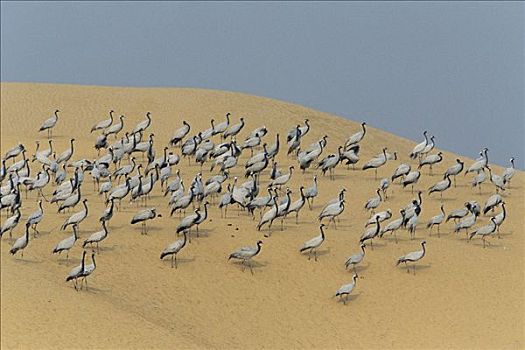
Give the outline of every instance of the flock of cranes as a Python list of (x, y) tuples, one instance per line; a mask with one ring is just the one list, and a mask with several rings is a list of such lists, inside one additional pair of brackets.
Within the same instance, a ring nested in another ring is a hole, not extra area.
[[(185, 120), (159, 153), (153, 133), (147, 133), (153, 123), (150, 111), (131, 131), (125, 131), (123, 114), (116, 119), (112, 109), (108, 118), (94, 124), (90, 131), (99, 133), (92, 145), (98, 154), (92, 159), (75, 157), (75, 138), (70, 139), (69, 148), (57, 155), (53, 145), (52, 131), (61, 118), (59, 109), (38, 130), (47, 134), (49, 148), (42, 150), (40, 141), (36, 141), (36, 149), (32, 159), (26, 158), (27, 145), (17, 144), (6, 152), (0, 169), (1, 193), (0, 210), (8, 215), (1, 225), (0, 236), (8, 232), (9, 238), (22, 221), (22, 205), (30, 193), (36, 193), (39, 208), (25, 217), (25, 233), (12, 244), (10, 253), (23, 255), (30, 243), (30, 230), (35, 240), (39, 236), (38, 225), (53, 214), (48, 210), (44, 211), (43, 202), (56, 203), (58, 212), (75, 211), (61, 225), (60, 230), (72, 230), (71, 236), (59, 241), (52, 250), (53, 254), (65, 254), (68, 260), (70, 250), (79, 244), (79, 227), (90, 215), (88, 200), (82, 195), (91, 189), (84, 183), (91, 176), (94, 192), (107, 205), (99, 217), (101, 229), (83, 240), (81, 263), (69, 272), (65, 281), (72, 281), (75, 289), (81, 290), (96, 268), (95, 258), (100, 246), (108, 238), (110, 221), (125, 205), (145, 207), (135, 214), (129, 224), (141, 224), (141, 234), (148, 235), (148, 223), (160, 216), (156, 208), (146, 206), (154, 188), (160, 188), (170, 209), (170, 216), (179, 216), (175, 232), (184, 236), (167, 245), (160, 255), (160, 259), (171, 258), (171, 266), (177, 268), (177, 257), (191, 240), (192, 229), (199, 237), (199, 225), (206, 225), (210, 205), (221, 209), (221, 217), (228, 217), (228, 207), (236, 206), (239, 214), (254, 222), (254, 231), (265, 231), (264, 237), (271, 237), (274, 221), (284, 231), (287, 217), (294, 217), (297, 224), (301, 212), (307, 207), (312, 211), (314, 201), (319, 194), (318, 182), (334, 180), (337, 167), (356, 168), (367, 131), (366, 123), (361, 123), (361, 129), (339, 146), (336, 153), (326, 154), (328, 134), (308, 145), (303, 145), (303, 138), (311, 131), (310, 119), (286, 132), (285, 146), (280, 144), (280, 133), (276, 134), (273, 143), (267, 142), (268, 129), (263, 125), (248, 133), (241, 143), (239, 136), (246, 126), (244, 117), (234, 124), (230, 113), (226, 113), (226, 120), (217, 124), (212, 118), (210, 127), (190, 136), (191, 126)], [(488, 162), (488, 149), (484, 148), (477, 160), (466, 169), (462, 159), (456, 159), (439, 180), (427, 190), (428, 197), (439, 192), (441, 203), (440, 211), (425, 224), (430, 234), (435, 226), (440, 237), (440, 226), (450, 220), (454, 220), (454, 232), (465, 231), (468, 241), (478, 236), (486, 247), (490, 236), (497, 234), (507, 215), (503, 194), (515, 173), (514, 158), (501, 176), (494, 173)], [(415, 146), (409, 155), (410, 163), (400, 163), (391, 175), (378, 180), (379, 171), (386, 163), (398, 161), (397, 151), (390, 153), (388, 147), (382, 147), (381, 152), (363, 164), (362, 171), (373, 169), (377, 186), (372, 196), (362, 207), (371, 214), (362, 234), (356, 242), (361, 250), (346, 259), (344, 268), (354, 271), (352, 282), (339, 288), (335, 294), (345, 303), (356, 285), (358, 268), (365, 258), (367, 248), (374, 249), (373, 242), (389, 232), (398, 241), (397, 231), (407, 229), (410, 239), (415, 238), (423, 206), (423, 191), (417, 190), (415, 198), (398, 211), (400, 216), (394, 218), (392, 209), (376, 212), (388, 199), (388, 190), (398, 182), (403, 188), (410, 186), (411, 194), (423, 175), (423, 168), (428, 166), (428, 176), (432, 175), (434, 166), (444, 161), (443, 152), (433, 152), (436, 138), (425, 131), (423, 141)], [(330, 225), (337, 230), (337, 223), (347, 207), (357, 210), (357, 205), (346, 200), (346, 188), (341, 188), (338, 194), (324, 205), (319, 214), (319, 234), (306, 242), (297, 251), (308, 253), (308, 259), (318, 260), (317, 250), (323, 243)], [(472, 186), (480, 188), (488, 179), (496, 191), (482, 207), (475, 201), (466, 201), (464, 207), (446, 212), (442, 200), (456, 184), (456, 176), (473, 173)], [(251, 260), (261, 252), (263, 241), (258, 239), (254, 246), (243, 247), (231, 253), (227, 259), (240, 260), (243, 272), (247, 265), (253, 275)], [(189, 183), (185, 183), (179, 170), (173, 170), (183, 157), (199, 166), (200, 171), (193, 175)], [(415, 275), (415, 263), (424, 258), (426, 251), (426, 241), (421, 241), (421, 248), (391, 261), (405, 264), (412, 263)], [(294, 191), (289, 187), (296, 167), (303, 173), (310, 169), (321, 171)], [(281, 148), (285, 148), (287, 158), (294, 163), (283, 169), (276, 160)], [(486, 225), (475, 227), (480, 216), (493, 213), (497, 208), (501, 208)], [(203, 178), (204, 166), (209, 166), (211, 176), (207, 179)], [(250, 156), (243, 166), (240, 157), (248, 152)], [(88, 246), (92, 251), (90, 265), (86, 259)], [(242, 172), (237, 176), (230, 175), (240, 168)], [(41, 169), (35, 176), (31, 176), (36, 167)]]

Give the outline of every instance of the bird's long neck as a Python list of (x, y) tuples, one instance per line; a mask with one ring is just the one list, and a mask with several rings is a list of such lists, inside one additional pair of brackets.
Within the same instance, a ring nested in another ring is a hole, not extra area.
[(83, 203), (86, 214), (87, 216), (88, 213), (88, 209), (87, 204), (84, 200), (84, 203)]
[(376, 230), (375, 234), (377, 235), (379, 233), (380, 229), (380, 222), (378, 217), (376, 220)]
[(365, 246), (363, 245), (361, 246), (362, 254), (365, 255)]
[(506, 215), (506, 211), (505, 204), (502, 204), (502, 209), (503, 219), (505, 219)]
[(26, 225), (26, 227), (25, 238), (28, 243), (29, 240), (29, 225)]
[(365, 124), (362, 124), (363, 136), (365, 135), (366, 131), (366, 129)]
[(423, 204), (422, 203), (422, 199), (421, 192), (418, 192), (419, 205)]
[(321, 226), (320, 229), (321, 236), (323, 240), (325, 239), (325, 235), (323, 226)]
[(93, 267), (96, 268), (95, 254), (92, 254), (92, 259)]

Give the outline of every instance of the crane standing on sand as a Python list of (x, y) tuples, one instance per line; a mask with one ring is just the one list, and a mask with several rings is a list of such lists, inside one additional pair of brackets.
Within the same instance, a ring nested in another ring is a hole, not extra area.
[(57, 123), (59, 117), (58, 114), (60, 111), (56, 109), (53, 116), (52, 116), (44, 121), (39, 130), (39, 132), (46, 130), (47, 130), (47, 136), (49, 140), (52, 136), (52, 130), (55, 126)]
[[(421, 241), (422, 250), (418, 251), (411, 252), (405, 255), (398, 258), (396, 266), (400, 264), (400, 263), (404, 263), (407, 268), (407, 273), (409, 273), (409, 268), (407, 264), (409, 262), (414, 263), (422, 259), (425, 255), (426, 251), (425, 247), (426, 243), (426, 241)], [(416, 268), (415, 264), (413, 264), (413, 270), (415, 276), (416, 270), (415, 272)]]
[(243, 247), (237, 250), (230, 254), (228, 261), (231, 259), (237, 259), (242, 261), (243, 268), (242, 270), (244, 273), (245, 267), (247, 262), (250, 262), (249, 265), (248, 265), (253, 276), (253, 268), (252, 270), (251, 259), (260, 253), (262, 243), (264, 242), (258, 240), (255, 247)]

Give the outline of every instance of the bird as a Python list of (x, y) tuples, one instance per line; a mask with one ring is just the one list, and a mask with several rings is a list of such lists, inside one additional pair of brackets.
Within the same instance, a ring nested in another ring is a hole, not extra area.
[(71, 139), (70, 140), (70, 147), (60, 154), (56, 161), (58, 164), (69, 161), (71, 158), (73, 154), (74, 150), (74, 145), (75, 139), (73, 138)]
[(57, 122), (59, 117), (58, 114), (61, 110), (56, 109), (53, 116), (52, 116), (44, 121), (39, 130), (39, 132), (46, 130), (47, 130), (48, 135), (48, 139), (51, 138), (52, 134), (52, 130), (55, 126)]
[(87, 199), (84, 199), (83, 202), (84, 209), (70, 216), (64, 223), (61, 228), (61, 230), (65, 230), (69, 225), (74, 225), (76, 224), (77, 226), (86, 218), (88, 214)]
[(280, 188), (287, 183), (290, 179), (292, 175), (293, 169), (294, 171), (294, 166), (290, 166), (289, 168), (289, 172), (280, 176), (274, 180), (272, 180), (269, 184), (269, 186), (275, 187), (277, 186)]
[(379, 217), (376, 217), (376, 227), (374, 228), (370, 228), (364, 232), (361, 236), (359, 240), (360, 244), (364, 244), (367, 240), (370, 240), (371, 247), (373, 250), (373, 239), (378, 236), (381, 231)]
[(362, 261), (365, 255), (365, 249), (366, 245), (362, 243), (361, 245), (360, 243), (361, 252), (357, 253), (353, 255), (348, 258), (347, 259), (345, 263), (345, 268), (347, 269), (351, 266), (353, 269), (355, 274), (356, 270), (356, 265), (360, 264)]
[(91, 129), (91, 133), (94, 131), (108, 128), (113, 122), (113, 115), (114, 111), (112, 110), (110, 110), (109, 115), (110, 116), (109, 119), (106, 119), (101, 121), (94, 125)]
[(374, 212), (374, 210), (378, 207), (382, 200), (381, 194), (380, 193), (380, 189), (377, 189), (376, 192), (377, 195), (371, 198), (365, 203), (364, 208), (367, 210), (371, 210), (373, 214)]
[(452, 166), (447, 169), (445, 173), (445, 175), (453, 176), (454, 178), (454, 187), (456, 187), (456, 175), (460, 174), (463, 171), (464, 167), (464, 162), (462, 161), (458, 158), (457, 160), (456, 158), (456, 163)]
[(499, 234), (500, 227), (506, 218), (507, 216), (505, 204), (505, 202), (503, 202), (501, 203), (502, 211), (495, 216), (495, 223), (497, 226), (498, 239), (499, 238), (501, 238)]
[(118, 123), (114, 123), (104, 131), (104, 135), (108, 136), (112, 134), (115, 135), (115, 139), (116, 138), (118, 133), (123, 129), (125, 116), (123, 115), (122, 114), (119, 118), (119, 122)]
[(92, 246), (94, 242), (96, 245), (97, 252), (99, 252), (99, 243), (105, 239), (106, 239), (108, 235), (108, 231), (106, 225), (106, 221), (101, 221), (102, 223), (102, 230), (94, 233), (90, 235), (90, 237), (85, 240), (84, 241), (82, 246), (84, 249), (87, 244), (88, 244)]
[(313, 178), (313, 184), (312, 186), (305, 189), (304, 190), (304, 195), (308, 203), (310, 210), (312, 209), (313, 202), (318, 193), (317, 177), (316, 174)]
[(513, 156), (510, 160), (511, 166), (505, 169), (503, 175), (503, 180), (507, 183), (509, 184), (508, 186), (510, 189), (510, 183), (510, 182), (516, 171), (515, 169), (514, 160), (515, 160)]
[(425, 165), (430, 165), (429, 174), (432, 175), (432, 166), (442, 161), (443, 157), (442, 152), (438, 152), (437, 154), (428, 155), (425, 159), (421, 160), (419, 164), (418, 169), (420, 169)]
[(99, 221), (103, 223), (107, 222), (112, 218), (114, 209), (114, 199), (111, 199), (110, 201), (110, 205), (107, 207), (105, 209), (101, 216), (100, 215)]
[(188, 234), (190, 231), (192, 226), (196, 225), (197, 221), (199, 220), (201, 215), (199, 209), (195, 209), (193, 214), (187, 216), (183, 218), (177, 227), (176, 230), (177, 233), (188, 231)]
[(23, 257), (23, 253), (29, 242), (29, 223), (26, 223), (26, 227), (25, 234), (17, 239), (13, 245), (10, 250), (10, 254), (15, 255), (19, 250), (21, 254), (22, 259)]
[(147, 221), (153, 219), (158, 216), (160, 217), (161, 215), (156, 213), (156, 209), (154, 208), (148, 208), (141, 211), (134, 215), (131, 221), (131, 224), (141, 223), (141, 234), (146, 235), (147, 235)]
[(462, 219), (455, 225), (454, 232), (458, 233), (460, 230), (464, 229), (467, 236), (468, 238), (468, 230), (473, 226), (474, 226), (477, 220), (478, 214), (476, 213), (472, 213), (471, 215), (466, 217)]
[(382, 222), (391, 218), (392, 216), (391, 208), (386, 210), (372, 215), (368, 221), (366, 222), (365, 227), (369, 226), (370, 225), (375, 224), (376, 220), (376, 218), (379, 218), (379, 221)]
[(419, 171), (415, 170), (417, 171), (412, 171), (405, 175), (402, 182), (403, 187), (405, 187), (409, 185), (411, 185), (411, 191), (413, 194), (414, 183), (415, 185), (418, 181), (421, 175), (420, 171)]
[(95, 254), (94, 251), (91, 255), (91, 257), (92, 263), (88, 265), (84, 265), (83, 271), (80, 275), (79, 278), (82, 278), (81, 283), (81, 287), (83, 282), (84, 282), (86, 287), (86, 291), (88, 289), (87, 278), (88, 277), (94, 272), (96, 268)]
[(308, 258), (309, 261), (311, 259), (312, 251), (314, 254), (315, 261), (317, 261), (317, 248), (324, 242), (325, 238), (324, 227), (326, 227), (326, 225), (324, 224), (320, 224), (319, 228), (320, 230), (320, 234), (304, 243), (300, 250), (299, 250), (301, 253), (305, 251), (309, 251)]
[(469, 236), (469, 240), (471, 240), (475, 235), (481, 236), (483, 243), (483, 247), (485, 248), (487, 242), (490, 246), (490, 243), (486, 241), (486, 237), (492, 234), (496, 231), (497, 226), (495, 217), (492, 217), (490, 223), (475, 230), (471, 232)]
[(430, 152), (434, 149), (435, 143), (434, 141), (435, 137), (436, 136), (431, 136), (430, 139), (430, 141), (420, 153), (422, 155), (428, 154)]
[(380, 182), (379, 188), (383, 194), (384, 200), (386, 201), (388, 197), (387, 192), (388, 187), (389, 189), (390, 183), (390, 179), (388, 178), (383, 178)]
[(345, 205), (344, 207), (345, 200), (340, 200), (339, 202), (335, 203), (324, 208), (320, 214), (319, 215), (318, 219), (320, 222), (325, 218), (329, 218), (329, 222), (333, 222), (334, 226), (335, 230), (336, 229), (336, 225), (335, 218), (339, 216), (344, 210)]
[(66, 278), (66, 282), (73, 280), (75, 290), (77, 290), (78, 292), (77, 285), (77, 279), (80, 278), (84, 271), (85, 265), (85, 258), (86, 252), (84, 249), (83, 253), (80, 265), (79, 265), (75, 267), (71, 270)]
[(35, 232), (35, 234), (39, 234), (39, 232), (37, 228), (37, 226), (41, 221), (43, 218), (44, 214), (42, 206), (42, 200), (39, 200), (38, 203), (39, 209), (29, 215), (27, 221), (33, 229)]
[(477, 187), (479, 188), (479, 192), (481, 195), (481, 184), (486, 181), (487, 177), (487, 176), (484, 170), (482, 168), (476, 175), (472, 181), (471, 184), (472, 187)]
[(448, 222), (452, 218), (455, 222), (456, 220), (461, 219), (467, 215), (471, 212), (471, 204), (467, 202), (465, 202), (464, 207), (451, 211), (448, 215), (445, 222)]
[(364, 137), (366, 133), (366, 122), (362, 122), (361, 124), (362, 130), (350, 136), (345, 143), (345, 148), (349, 147), (358, 143), (361, 142)]
[(136, 126), (132, 132), (135, 134), (139, 132), (141, 132), (147, 129), (151, 124), (151, 114), (152, 113), (148, 112), (146, 114), (146, 119), (142, 121), (138, 124)]
[(377, 169), (387, 163), (387, 157), (386, 152), (387, 148), (383, 148), (383, 157), (373, 158), (366, 163), (365, 164), (362, 169), (365, 170), (370, 169), (374, 169), (375, 171), (375, 178), (377, 181)]
[(384, 233), (389, 232), (393, 233), (395, 238), (395, 242), (398, 243), (397, 236), (395, 232), (402, 227), (405, 220), (405, 211), (406, 210), (402, 209), (400, 211), (401, 217), (390, 222), (382, 229), (380, 233), (380, 237), (382, 237)]
[(411, 171), (411, 167), (410, 165), (406, 163), (402, 163), (396, 168), (392, 176), (391, 175), (391, 179), (392, 183), (395, 179), (400, 178), (401, 178), (406, 175)]
[(484, 168), (488, 165), (488, 148), (484, 148), (480, 153), (482, 156), (481, 158), (477, 160), (466, 170), (465, 175), (471, 172), (475, 172), (478, 173)]
[(21, 213), (18, 207), (15, 211), (14, 215), (13, 215), (5, 220), (2, 225), (0, 231), (0, 238), (4, 233), (9, 231), (10, 239), (12, 236), (12, 230), (17, 226), (19, 222), (21, 217)]
[(483, 214), (487, 215), (486, 214), (491, 210), (494, 210), (494, 208), (503, 202), (501, 195), (497, 194), (495, 194), (488, 198), (484, 206), (483, 210)]
[[(344, 285), (339, 288), (336, 292), (335, 297), (339, 297), (340, 302), (342, 300), (345, 305), (348, 300), (348, 297), (355, 287), (358, 276), (356, 273), (354, 273), (352, 282)], [(347, 296), (344, 299), (343, 296)]]
[(257, 242), (255, 247), (243, 247), (235, 251), (229, 255), (228, 261), (231, 259), (237, 259), (242, 261), (243, 268), (242, 270), (244, 273), (246, 262), (250, 262), (249, 266), (251, 272), (253, 276), (253, 271), (251, 263), (251, 259), (257, 255), (258, 255), (261, 249), (261, 245), (264, 243), (261, 240), (257, 241)]
[(321, 161), (319, 163), (319, 167), (322, 171), (324, 177), (326, 171), (329, 171), (329, 178), (335, 181), (335, 177), (334, 170), (338, 163), (340, 162), (341, 158), (340, 159), (341, 151), (342, 147), (340, 146), (337, 154), (331, 154), (326, 157)]
[[(230, 184), (228, 184), (227, 189), (227, 191), (223, 194), (221, 198), (218, 206), (221, 210), (221, 217), (226, 217), (227, 213), (227, 209), (228, 205), (233, 204), (232, 192), (232, 188)], [(221, 208), (224, 208), (224, 215), (223, 213), (223, 209)]]
[(185, 121), (183, 121), (183, 126), (175, 131), (169, 142), (170, 145), (174, 147), (183, 140), (185, 136), (189, 133), (191, 128), (189, 124)]
[(442, 204), (440, 208), (440, 213), (432, 217), (427, 224), (427, 228), (431, 229), (430, 230), (430, 234), (431, 236), (433, 226), (437, 226), (438, 228), (438, 238), (440, 235), (440, 224), (444, 221), (445, 217), (444, 207)]
[(506, 183), (503, 177), (492, 173), (492, 168), (487, 165), (486, 167), (489, 171), (489, 176), (490, 180), (492, 183), (496, 188), (496, 192), (498, 192), (500, 190), (505, 191), (505, 187)]
[(279, 204), (275, 196), (274, 199), (274, 203), (271, 209), (264, 213), (259, 222), (257, 226), (257, 230), (260, 231), (262, 227), (266, 224), (268, 224), (268, 228), (269, 232), (271, 230), (271, 226), (273, 222), (277, 216), (279, 208)]
[(440, 194), (441, 201), (443, 201), (443, 192), (450, 188), (452, 183), (450, 179), (450, 175), (446, 174), (445, 173), (444, 178), (444, 179), (438, 182), (429, 188), (429, 192), (428, 193), (429, 195), (435, 192), (439, 192)]
[(179, 239), (174, 242), (170, 244), (162, 251), (160, 256), (160, 260), (164, 260), (164, 257), (171, 255), (171, 267), (174, 268), (172, 267), (178, 268), (177, 259), (176, 255), (180, 252), (181, 249), (185, 247), (187, 240), (188, 231), (182, 231), (183, 233), (183, 238)]
[(68, 259), (69, 250), (73, 247), (78, 238), (77, 232), (77, 228), (78, 228), (77, 224), (73, 224), (73, 235), (64, 239), (57, 244), (54, 248), (52, 252), (53, 254), (58, 253), (60, 254), (62, 251), (66, 251), (66, 259)]
[[(23, 144), (19, 143), (17, 145), (7, 151), (3, 159), (5, 161), (9, 160), (10, 158), (14, 158), (19, 155), (25, 151), (25, 147)], [(5, 167), (5, 162), (4, 165)]]
[[(400, 263), (404, 263), (407, 268), (407, 273), (409, 273), (409, 268), (407, 264), (409, 262), (415, 263), (416, 262), (420, 260), (425, 256), (426, 252), (426, 242), (425, 240), (421, 242), (422, 250), (411, 252), (405, 255), (398, 258), (396, 266), (400, 264)], [(413, 264), (413, 268), (414, 274), (415, 276), (415, 271), (416, 269), (415, 264)]]
[(222, 134), (222, 137), (225, 139), (229, 137), (234, 137), (241, 131), (245, 124), (244, 119), (242, 116), (239, 123), (232, 125)]
[(428, 140), (427, 133), (429, 133), (425, 130), (423, 133), (425, 140), (415, 146), (410, 154), (410, 158), (412, 159), (416, 159), (425, 148), (428, 144)]
[(298, 224), (298, 216), (300, 211), (303, 207), (306, 201), (306, 199), (304, 193), (304, 188), (302, 185), (300, 188), (300, 198), (294, 202), (290, 204), (286, 214), (287, 215), (292, 213), (295, 212), (296, 216), (296, 224)]

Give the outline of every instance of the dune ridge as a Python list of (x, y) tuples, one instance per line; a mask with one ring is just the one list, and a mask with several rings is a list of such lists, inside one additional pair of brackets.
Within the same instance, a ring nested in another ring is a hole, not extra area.
[[(439, 212), (439, 195), (427, 196), (426, 191), (459, 156), (444, 151), (444, 161), (434, 168), (434, 177), (424, 168), (417, 189), (425, 190), (423, 209), (415, 240), (410, 240), (406, 231), (398, 232), (399, 244), (387, 234), (366, 252), (355, 291), (345, 307), (332, 297), (339, 286), (352, 280), (352, 272), (344, 270), (345, 258), (359, 251), (358, 241), (369, 215), (362, 207), (378, 186), (373, 171), (349, 170), (339, 165), (334, 182), (312, 170), (295, 172), (289, 185), (297, 199), (299, 185), (311, 186), (313, 174), (318, 174), (320, 195), (315, 200), (313, 210), (302, 209), (297, 226), (293, 217), (286, 220), (284, 231), (275, 230), (269, 239), (255, 229), (256, 221), (230, 207), (228, 218), (222, 219), (215, 203), (210, 209), (210, 219), (201, 225), (202, 234), (180, 253), (179, 269), (171, 269), (169, 261), (158, 260), (162, 249), (176, 239), (175, 229), (180, 220), (177, 214), (170, 218), (166, 199), (156, 187), (148, 206), (156, 206), (162, 217), (151, 222), (148, 236), (140, 235), (140, 227), (128, 224), (138, 209), (128, 204), (110, 220), (109, 235), (97, 257), (98, 268), (90, 279), (90, 291), (77, 292), (64, 281), (68, 271), (80, 261), (81, 241), (100, 228), (97, 218), (105, 206), (101, 197), (94, 194), (88, 173), (82, 190), (89, 201), (90, 215), (80, 227), (80, 239), (70, 253), (69, 261), (51, 254), (54, 244), (71, 234), (58, 228), (70, 214), (56, 214), (56, 207), (44, 203), (45, 218), (39, 227), (43, 234), (30, 242), (22, 260), (8, 254), (11, 243), (5, 234), (0, 241), (1, 305), (1, 348), (403, 348), (524, 348), (524, 174), (518, 170), (505, 197), (509, 215), (501, 230), (502, 239), (488, 238), (492, 245), (484, 249), (479, 238), (468, 243), (464, 234), (454, 235), (451, 222), (441, 226), (441, 238), (429, 235), (423, 224)], [(285, 156), (285, 132), (309, 117), (312, 127), (302, 144), (308, 145), (326, 134), (330, 137), (324, 155), (335, 152), (347, 137), (359, 129), (360, 120), (351, 121), (290, 103), (238, 93), (209, 90), (173, 88), (123, 88), (48, 84), (1, 83), (1, 154), (20, 141), (34, 154), (34, 140), (46, 140), (46, 134), (37, 132), (39, 125), (58, 107), (62, 117), (53, 133), (57, 154), (68, 147), (70, 137), (77, 139), (74, 159), (97, 157), (93, 146), (96, 136), (88, 131), (112, 109), (127, 116), (124, 130), (130, 130), (151, 110), (153, 122), (148, 132), (154, 132), (157, 155), (184, 119), (192, 126), (191, 134), (209, 127), (209, 120), (223, 121), (226, 112), (231, 112), (233, 124), (243, 115), (247, 124), (237, 139), (241, 140), (253, 129), (264, 124), (270, 130), (264, 141), (273, 144), (276, 131), (281, 134), (281, 150), (276, 160), (283, 169), (297, 161)], [(380, 125), (371, 125), (363, 142), (358, 167), (385, 148), (398, 153), (399, 161), (390, 161), (379, 170), (379, 178), (390, 176), (400, 162), (416, 164), (407, 157), (415, 143), (380, 130)], [(319, 233), (317, 216), (323, 205), (345, 187), (347, 191), (347, 205), (336, 230), (329, 226), (317, 263), (298, 253), (299, 246)], [(481, 205), (495, 190), (489, 182), (483, 185), (481, 194), (469, 185), (472, 175), (459, 175), (458, 186), (444, 193), (445, 211), (459, 208), (466, 200), (477, 200)], [(226, 259), (239, 246), (254, 245), (257, 239), (265, 241), (261, 253), (254, 261), (254, 275), (241, 272), (241, 266)], [(428, 255), (418, 265), (416, 276), (395, 265), (398, 256), (419, 248), (420, 240), (427, 239)], [(392, 209), (393, 217), (416, 195), (396, 184), (390, 186), (389, 197), (377, 210)], [(172, 169), (180, 169), (186, 185), (201, 167), (184, 159)], [(36, 207), (36, 194), (30, 194), (22, 208), (23, 221)], [(12, 232), (15, 239), (24, 233), (23, 223)], [(244, 181), (240, 165), (231, 173)], [(489, 216), (481, 216), (479, 226), (489, 223)], [(265, 170), (261, 184), (262, 190), (269, 180)], [(203, 178), (209, 177), (209, 165), (204, 165)], [(238, 164), (243, 164), (250, 154), (246, 151)], [(499, 175), (504, 169), (492, 166)], [(474, 161), (460, 156), (468, 165)]]

